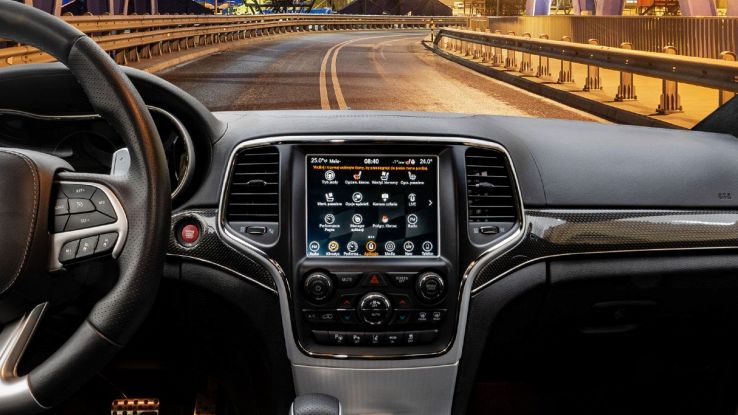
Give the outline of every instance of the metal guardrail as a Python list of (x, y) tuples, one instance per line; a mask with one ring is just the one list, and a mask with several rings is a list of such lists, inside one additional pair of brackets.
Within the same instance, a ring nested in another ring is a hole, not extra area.
[[(435, 39), (434, 44), (441, 48), (466, 51), (473, 45), (479, 46), (480, 50), (471, 51), (470, 55), (479, 54), (483, 60), (501, 64), (504, 59), (510, 59), (509, 55), (501, 56), (504, 51), (515, 51), (522, 52), (524, 61), (530, 62), (530, 55), (560, 60), (562, 69), (566, 67), (565, 63), (574, 62), (583, 64), (596, 68), (603, 68), (662, 79), (667, 81), (680, 82), (727, 91), (738, 92), (738, 63), (726, 60), (698, 58), (674, 54), (676, 49), (672, 47), (662, 53), (658, 53), (602, 46), (594, 44), (580, 44), (567, 41), (557, 41), (526, 36), (517, 36), (509, 34), (478, 32), (467, 30), (441, 29)], [(536, 75), (536, 70), (524, 66), (510, 65), (509, 60), (504, 66), (514, 66), (522, 72)]]
[[(449, 26), (466, 26), (468, 18), (460, 17), (388, 16), (328, 15), (299, 14), (276, 14), (272, 15), (242, 16), (72, 16), (63, 18), (69, 23), (89, 35), (120, 64), (204, 45), (210, 45), (277, 33), (311, 31), (333, 30), (431, 28)], [(0, 49), (0, 67), (21, 64), (53, 61), (52, 57), (30, 46), (17, 46)]]
[(469, 27), (474, 30), (480, 29), (493, 31), (540, 34), (545, 33), (552, 39), (560, 39), (566, 35), (576, 43), (587, 43), (589, 39), (597, 39), (602, 46), (618, 47), (622, 43), (627, 42), (631, 44), (633, 49), (645, 51), (660, 52), (664, 46), (673, 46), (683, 55), (717, 59), (723, 51), (738, 51), (738, 17), (692, 17), (670, 16), (559, 16), (471, 17)]

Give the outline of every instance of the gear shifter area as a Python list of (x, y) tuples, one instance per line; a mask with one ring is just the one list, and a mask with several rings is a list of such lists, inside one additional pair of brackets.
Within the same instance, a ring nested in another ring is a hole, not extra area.
[(340, 401), (336, 398), (332, 396), (324, 394), (305, 394), (296, 397), (290, 409), (289, 415), (342, 415)]

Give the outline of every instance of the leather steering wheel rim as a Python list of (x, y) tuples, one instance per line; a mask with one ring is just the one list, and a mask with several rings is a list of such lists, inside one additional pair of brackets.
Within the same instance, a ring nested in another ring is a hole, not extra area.
[(0, 37), (34, 46), (48, 53), (67, 66), (82, 87), (94, 110), (104, 118), (122, 138), (131, 155), (131, 165), (127, 176), (111, 176), (70, 172), (58, 174), (60, 179), (104, 184), (117, 196), (128, 219), (128, 236), (118, 260), (120, 274), (116, 284), (109, 293), (96, 304), (86, 320), (66, 343), (49, 358), (15, 384), (0, 391), (0, 413), (27, 413), (51, 407), (66, 399), (107, 363), (118, 350), (128, 342), (146, 316), (154, 300), (163, 268), (170, 225), (171, 207), (170, 187), (163, 148), (153, 120), (145, 104), (133, 85), (107, 53), (82, 32), (54, 16), (12, 0), (0, 0)]

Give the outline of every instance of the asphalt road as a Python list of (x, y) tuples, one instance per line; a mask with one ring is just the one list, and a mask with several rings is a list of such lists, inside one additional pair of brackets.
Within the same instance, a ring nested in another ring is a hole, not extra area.
[(248, 46), (224, 52), (173, 68), (158, 75), (189, 92), (212, 110), (329, 109), (366, 109), (495, 114), (570, 119), (601, 120), (595, 117), (484, 76), (437, 56), (421, 45), (421, 40), (428, 36), (428, 31), (395, 31), (391, 32), (329, 32), (309, 34), (294, 34), (252, 40)]

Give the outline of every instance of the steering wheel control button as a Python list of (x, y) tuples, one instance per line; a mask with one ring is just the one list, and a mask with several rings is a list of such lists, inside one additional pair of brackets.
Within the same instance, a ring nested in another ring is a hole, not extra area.
[(58, 233), (63, 232), (68, 221), (69, 217), (68, 215), (60, 215), (54, 217), (53, 226), (53, 231), (54, 233)]
[(69, 219), (64, 229), (66, 231), (70, 231), (95, 227), (115, 222), (115, 219), (95, 211), (96, 212), (73, 214), (69, 216)]
[(95, 253), (104, 253), (110, 251), (114, 246), (117, 240), (118, 236), (118, 232), (111, 232), (113, 233), (108, 233), (100, 235), (98, 241), (97, 246), (95, 249)]
[(434, 272), (425, 272), (419, 276), (416, 285), (416, 293), (422, 300), (428, 303), (434, 303), (439, 301), (445, 293), (445, 283), (442, 277), (438, 274)]
[(362, 298), (359, 302), (358, 311), (361, 318), (365, 323), (372, 325), (379, 325), (385, 323), (389, 318), (392, 312), (390, 301), (388, 297), (383, 294), (375, 292), (370, 292), (362, 297)]
[(54, 215), (64, 215), (69, 213), (69, 209), (68, 200), (67, 198), (58, 198), (55, 203), (54, 210)]
[(75, 259), (76, 255), (79, 246), (80, 240), (72, 240), (74, 241), (69, 241), (64, 244), (61, 249), (59, 256), (59, 262), (64, 263)]
[(363, 283), (364, 286), (369, 287), (382, 287), (386, 286), (386, 284), (382, 274), (378, 272), (367, 272), (365, 276)]
[(79, 198), (90, 199), (93, 195), (96, 192), (97, 188), (87, 185), (74, 184), (70, 183), (63, 183), (61, 186), (61, 190), (69, 199), (75, 198), (75, 199)]
[(309, 299), (314, 302), (320, 303), (328, 299), (332, 294), (334, 289), (332, 280), (329, 276), (321, 272), (315, 272), (309, 275), (308, 275), (304, 282), (304, 290)]
[(69, 213), (73, 214), (80, 213), (84, 213), (91, 212), (95, 211), (95, 206), (90, 200), (86, 199), (69, 199), (68, 204), (69, 202)]
[(179, 239), (180, 243), (187, 247), (190, 247), (196, 244), (200, 236), (200, 227), (193, 223), (188, 223), (181, 226), (179, 233)]
[(104, 191), (97, 189), (90, 199), (92, 203), (97, 211), (102, 213), (115, 219), (117, 219), (114, 209), (110, 201)]
[(80, 240), (79, 245), (77, 252), (76, 259), (83, 258), (93, 255), (95, 251), (99, 237), (97, 236), (93, 236), (91, 237), (84, 238)]

